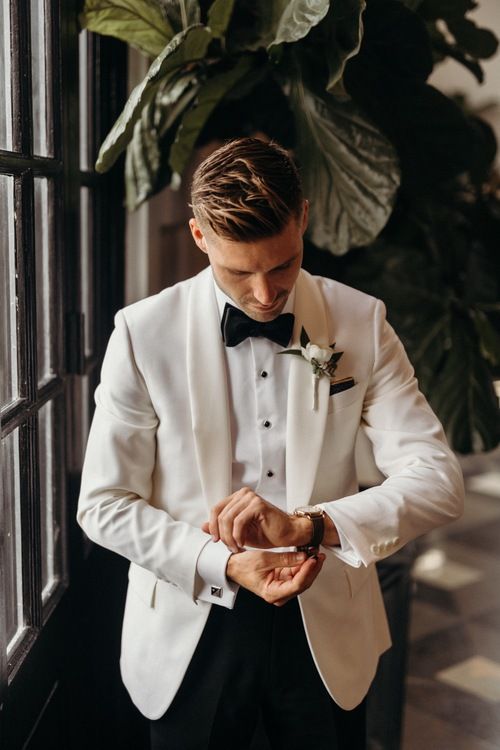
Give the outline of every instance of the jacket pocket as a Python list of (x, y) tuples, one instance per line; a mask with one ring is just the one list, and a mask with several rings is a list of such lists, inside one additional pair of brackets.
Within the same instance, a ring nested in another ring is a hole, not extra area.
[(334, 394), (329, 397), (328, 412), (333, 413), (341, 410), (349, 406), (360, 398), (361, 394), (361, 384), (357, 383), (356, 385), (344, 391)]
[(363, 565), (357, 568), (345, 564), (344, 571), (347, 578), (351, 599), (355, 596), (367, 581), (372, 573), (372, 566), (367, 567)]
[(135, 594), (143, 603), (152, 608), (155, 606), (155, 596), (158, 579), (154, 573), (134, 563), (131, 563), (128, 573), (129, 585)]

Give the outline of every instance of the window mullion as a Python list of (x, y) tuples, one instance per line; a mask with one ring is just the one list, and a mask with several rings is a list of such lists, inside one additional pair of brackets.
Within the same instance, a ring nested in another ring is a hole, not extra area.
[[(19, 206), (16, 236), (18, 266), (24, 300), (20, 322), (22, 334), (21, 352), (24, 394), (30, 407), (35, 406), (37, 399), (37, 326), (35, 245), (34, 228), (34, 185), (32, 172), (29, 170), (21, 176), (15, 202)], [(30, 415), (21, 429), (22, 505), (21, 523), (22, 531), (23, 582), (27, 623), (38, 628), (41, 622), (40, 505), (37, 412)]]
[(15, 3), (11, 3), (13, 52), (12, 59), (14, 81), (13, 90), (14, 123), (18, 126), (14, 128), (14, 149), (29, 157), (33, 153), (32, 148), (33, 137), (32, 116), (32, 98), (31, 94), (32, 88), (31, 65), (31, 40), (30, 5), (29, 0), (19, 0)]
[(23, 500), (21, 507), (21, 517), (23, 562), (24, 603), (28, 628), (38, 629), (41, 624), (41, 565), (40, 512), (39, 503), (40, 491), (38, 445), (38, 432), (37, 415), (32, 415), (23, 426), (21, 432), (21, 457), (22, 461), (21, 478), (21, 496)]
[[(2, 524), (0, 526), (0, 707), (4, 702), (7, 689), (8, 678), (7, 669), (7, 631), (6, 622), (7, 602), (6, 573), (8, 560), (6, 558), (7, 553), (4, 535), (5, 531)], [(6, 516), (6, 508), (5, 503), (10, 502), (11, 498), (7, 498), (3, 490), (3, 478), (2, 474), (3, 470), (2, 462), (0, 459), (0, 518), (4, 519)], [(1, 415), (0, 417), (0, 429), (1, 427)]]

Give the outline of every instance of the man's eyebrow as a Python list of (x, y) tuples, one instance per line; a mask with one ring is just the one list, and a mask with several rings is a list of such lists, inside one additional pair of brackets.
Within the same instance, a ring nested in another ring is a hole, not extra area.
[(269, 270), (275, 270), (290, 264), (291, 263), (299, 257), (300, 253), (298, 252), (292, 256), (288, 259), (284, 261), (280, 264)]
[[(300, 253), (298, 252), (292, 256), (278, 265), (268, 270), (269, 273), (275, 270), (278, 270), (290, 264), (299, 257)], [(228, 266), (225, 266), (225, 270), (234, 273), (242, 273), (240, 274), (249, 273), (253, 272), (244, 269), (232, 268)]]

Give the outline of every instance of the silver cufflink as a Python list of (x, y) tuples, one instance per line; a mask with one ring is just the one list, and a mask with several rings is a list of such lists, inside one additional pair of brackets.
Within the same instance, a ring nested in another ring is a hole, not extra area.
[(215, 586), (211, 586), (211, 595), (215, 597), (220, 598), (222, 597), (223, 589), (220, 587)]

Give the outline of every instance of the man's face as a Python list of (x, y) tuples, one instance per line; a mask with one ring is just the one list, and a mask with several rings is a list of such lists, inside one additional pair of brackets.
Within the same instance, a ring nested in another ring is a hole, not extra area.
[(190, 220), (190, 228), (194, 239), (199, 248), (208, 255), (215, 279), (219, 287), (251, 318), (260, 322), (270, 321), (281, 313), (297, 278), (301, 265), (303, 253), (303, 234), (307, 225), (308, 204), (304, 202), (302, 219), (291, 217), (288, 223), (278, 235), (249, 242), (241, 242), (221, 238), (211, 231), (202, 231), (194, 218)]

